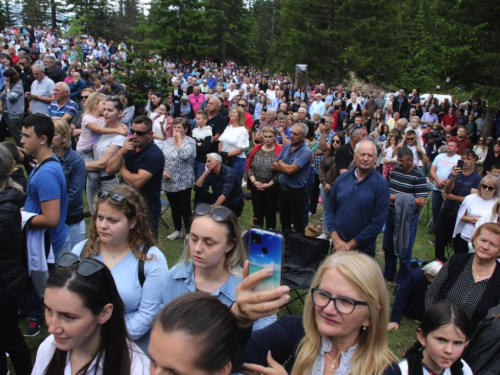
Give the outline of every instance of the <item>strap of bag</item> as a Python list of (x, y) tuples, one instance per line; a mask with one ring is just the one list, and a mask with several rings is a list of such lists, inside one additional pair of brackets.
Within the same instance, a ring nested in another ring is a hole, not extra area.
[[(144, 261), (140, 259), (139, 261), (138, 270), (138, 275), (139, 281), (141, 288), (142, 288), (146, 278), (144, 270), (144, 266), (145, 262)], [(142, 253), (146, 256), (151, 246), (147, 245), (144, 245), (142, 249)]]

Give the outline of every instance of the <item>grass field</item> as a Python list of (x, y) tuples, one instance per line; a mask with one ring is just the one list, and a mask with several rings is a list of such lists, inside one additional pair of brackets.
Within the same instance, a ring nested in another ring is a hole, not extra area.
[[(389, 332), (389, 344), (394, 353), (401, 359), (406, 349), (410, 347), (415, 339), (415, 331), (418, 325), (415, 321), (403, 317), (399, 330)], [(174, 230), (169, 210), (162, 216), (170, 227), (169, 230), (160, 224), (159, 243), (159, 247), (166, 256), (169, 267), (175, 265), (182, 251), (184, 238), (173, 241), (169, 241), (166, 237)], [(427, 221), (420, 221), (415, 244), (413, 251), (413, 257), (425, 260), (432, 260), (434, 257), (434, 247), (427, 242), (434, 237), (427, 234)], [(26, 339), (32, 355), (33, 363), (36, 355), (36, 351), (40, 343), (49, 334), (45, 325), (42, 332), (36, 337)], [(252, 209), (251, 204), (247, 203), (240, 218), (240, 226), (242, 231), (250, 228), (250, 221), (252, 217)], [(382, 235), (377, 240), (376, 259), (382, 268), (384, 260), (383, 250), (381, 245)], [(319, 203), (316, 215), (310, 217), (310, 223), (319, 223), (321, 219), (322, 209)], [(301, 314), (302, 310), (302, 306), (299, 302), (295, 302), (291, 309), (294, 314)], [(387, 283), (387, 287), (391, 300), (391, 307), (394, 299), (392, 292), (394, 287), (393, 283)], [(19, 322), (22, 332), (28, 323), (27, 319)], [(421, 219), (427, 220), (427, 207)], [(280, 316), (288, 312), (283, 308), (280, 312)], [(88, 229), (90, 219), (86, 219)], [(14, 374), (13, 369), (10, 368), (11, 374)], [(433, 216), (430, 210), (429, 218)]]

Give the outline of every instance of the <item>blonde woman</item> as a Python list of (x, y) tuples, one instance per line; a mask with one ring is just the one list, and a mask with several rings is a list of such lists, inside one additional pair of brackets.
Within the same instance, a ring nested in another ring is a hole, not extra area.
[[(254, 372), (269, 375), (281, 375), (291, 371), (291, 375), (318, 374), (342, 374), (385, 375), (400, 374), (396, 358), (387, 346), (387, 322), (389, 318), (389, 300), (386, 287), (380, 267), (370, 256), (355, 252), (338, 252), (327, 258), (317, 271), (306, 299), (302, 321), (295, 316), (285, 316), (273, 325), (255, 333), (245, 348), (245, 368)], [(260, 305), (263, 310), (270, 301), (261, 294), (255, 293), (254, 301), (260, 300), (253, 306)], [(238, 308), (250, 311), (241, 303), (245, 298), (238, 296)], [(235, 307), (236, 314), (239, 319), (242, 315)], [(286, 362), (285, 367), (279, 364)], [(276, 296), (279, 291), (275, 289)]]
[(232, 168), (235, 169), (239, 183), (242, 180), (245, 173), (246, 157), (245, 151), (249, 148), (249, 139), (248, 132), (245, 127), (245, 110), (241, 107), (237, 106), (230, 111), (229, 115), (231, 122), (226, 128), (219, 138), (219, 152), (226, 152)]

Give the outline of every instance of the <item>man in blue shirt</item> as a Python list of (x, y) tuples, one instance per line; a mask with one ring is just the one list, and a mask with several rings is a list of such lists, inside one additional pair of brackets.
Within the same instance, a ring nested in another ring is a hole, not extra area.
[[(71, 250), (69, 230), (65, 222), (67, 214), (68, 199), (65, 175), (56, 155), (51, 151), (51, 145), (54, 134), (54, 125), (50, 117), (43, 114), (34, 114), (24, 119), (22, 129), (22, 136), (21, 141), (27, 154), (31, 155), (39, 162), (30, 174), (27, 187), (27, 196), (24, 211), (38, 214), (30, 220), (29, 229), (47, 229), (53, 249), (56, 261), (62, 252)], [(25, 332), (25, 336), (34, 336), (38, 334), (43, 323), (43, 312), (41, 300), (37, 298), (31, 293), (29, 297), (30, 317), (31, 321)]]
[(67, 121), (68, 125), (79, 110), (78, 104), (73, 101), (69, 98), (70, 92), (69, 87), (65, 82), (60, 82), (55, 84), (54, 89), (54, 95), (55, 99), (51, 102), (46, 111), (46, 114), (51, 117), (60, 117)]
[(296, 123), (292, 128), (290, 136), (290, 142), (284, 146), (273, 165), (273, 170), (280, 173), (278, 180), (280, 185), (279, 200), (280, 219), (283, 232), (291, 229), (292, 221), (296, 231), (304, 233), (305, 229), (304, 217), (304, 208), (306, 196), (306, 187), (312, 159), (312, 152), (305, 142), (308, 131), (307, 125), (300, 123)]
[(375, 144), (368, 140), (361, 140), (356, 146), (354, 156), (356, 168), (350, 170), (337, 178), (332, 188), (328, 202), (328, 207), (326, 215), (326, 224), (331, 235), (333, 244), (336, 251), (358, 250), (374, 257), (377, 237), (382, 230), (388, 213), (390, 202), (389, 184), (374, 167), (377, 159), (377, 152)]

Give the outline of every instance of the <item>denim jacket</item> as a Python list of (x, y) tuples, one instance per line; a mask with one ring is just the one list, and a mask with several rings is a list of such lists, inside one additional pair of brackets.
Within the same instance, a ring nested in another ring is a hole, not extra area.
[[(197, 292), (194, 277), (194, 265), (191, 259), (187, 264), (183, 263), (179, 263), (170, 270), (166, 278), (163, 288), (162, 300), (164, 306), (174, 299), (179, 296), (189, 292)], [(229, 307), (236, 301), (236, 287), (242, 281), (242, 277), (231, 274), (225, 283), (211, 294), (219, 299), (224, 304)], [(256, 321), (253, 326), (253, 330), (257, 330), (263, 328), (276, 321), (276, 314)]]
[(59, 159), (66, 178), (68, 194), (68, 203), (67, 216), (79, 214), (83, 213), (83, 191), (85, 184), (86, 175), (85, 164), (81, 156), (70, 148), (64, 152), (63, 156)]

